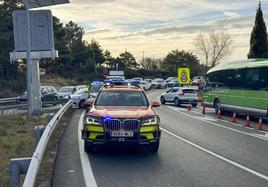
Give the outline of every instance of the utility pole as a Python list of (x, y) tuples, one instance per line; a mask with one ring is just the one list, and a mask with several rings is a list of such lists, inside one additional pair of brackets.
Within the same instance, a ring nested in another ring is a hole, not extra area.
[(143, 53), (143, 58), (142, 62), (144, 63), (145, 59), (144, 54), (144, 50)]
[(95, 73), (96, 76), (97, 74), (97, 66), (95, 56), (95, 51), (93, 45), (92, 47), (92, 53), (94, 65)]
[(31, 90), (32, 84), (32, 76), (31, 53), (31, 39), (30, 20), (29, 5), (29, 1), (27, 0), (25, 2), (24, 0), (26, 11), (26, 19), (27, 37), (27, 43), (26, 60), (27, 67), (26, 71), (27, 77), (26, 75), (27, 83), (27, 108), (28, 116), (32, 116), (33, 109), (32, 100), (32, 88)]

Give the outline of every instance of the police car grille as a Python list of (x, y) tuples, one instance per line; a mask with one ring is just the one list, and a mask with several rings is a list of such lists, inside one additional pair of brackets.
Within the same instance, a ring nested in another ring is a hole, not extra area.
[(130, 131), (137, 131), (139, 128), (140, 124), (140, 120), (134, 119), (127, 120), (123, 120), (113, 119), (114, 120), (110, 120), (104, 121), (104, 123), (106, 130), (111, 131), (117, 131), (123, 129), (121, 130)]

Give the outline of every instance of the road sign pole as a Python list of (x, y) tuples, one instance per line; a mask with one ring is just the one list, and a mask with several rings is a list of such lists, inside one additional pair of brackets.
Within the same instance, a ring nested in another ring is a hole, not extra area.
[(37, 116), (39, 116), (41, 113), (42, 105), (40, 91), (40, 82), (39, 59), (32, 59), (31, 62), (31, 67), (32, 73), (31, 71), (32, 79), (32, 85), (31, 83), (32, 91), (31, 95), (32, 97), (32, 115)]
[(27, 49), (26, 53), (27, 71), (27, 106), (28, 116), (32, 116), (33, 109), (32, 108), (32, 91), (31, 87), (32, 83), (32, 79), (31, 73), (32, 75), (31, 60), (31, 37), (30, 22), (29, 5), (29, 0), (24, 0), (24, 4), (26, 9), (26, 19), (27, 37)]

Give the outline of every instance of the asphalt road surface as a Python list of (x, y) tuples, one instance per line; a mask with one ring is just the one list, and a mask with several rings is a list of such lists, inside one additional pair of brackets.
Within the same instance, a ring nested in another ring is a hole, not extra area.
[[(159, 152), (156, 154), (148, 153), (141, 149), (134, 147), (112, 147), (103, 149), (92, 155), (86, 154), (83, 149), (83, 143), (79, 136), (83, 114), (83, 110), (78, 110), (74, 113), (64, 134), (61, 140), (53, 178), (52, 186), (98, 186), (102, 187), (139, 186), (251, 186), (268, 186), (268, 134), (263, 132), (233, 124), (207, 116), (202, 115), (197, 108), (191, 112), (184, 108), (175, 107), (172, 105), (161, 105), (161, 107), (154, 109), (161, 118), (162, 136)], [(147, 93), (151, 100), (159, 99), (160, 91)]]

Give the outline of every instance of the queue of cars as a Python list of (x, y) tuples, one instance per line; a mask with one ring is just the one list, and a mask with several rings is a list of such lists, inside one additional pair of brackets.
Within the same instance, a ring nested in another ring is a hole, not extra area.
[[(59, 91), (57, 91), (55, 87), (51, 86), (41, 86), (40, 89), (41, 99), (43, 102), (48, 101), (54, 101), (66, 99), (66, 100), (71, 98), (71, 95), (75, 94), (78, 90), (84, 89), (88, 87), (85, 85), (79, 85), (77, 86), (65, 86), (59, 89)], [(26, 90), (23, 94), (17, 97), (17, 102), (21, 103), (22, 102), (26, 102), (28, 97), (27, 95), (27, 91)]]
[[(43, 102), (50, 101), (65, 100), (72, 99), (73, 103), (72, 104), (73, 108), (85, 108), (85, 103), (96, 98), (100, 90), (104, 84), (103, 80), (95, 80), (89, 85), (65, 86), (61, 88), (57, 91), (53, 86), (40, 86), (41, 99)], [(183, 92), (184, 88), (182, 89), (178, 87), (182, 86), (178, 83), (177, 77), (169, 77), (165, 80), (161, 78), (149, 79), (144, 79), (141, 77), (135, 77), (126, 81), (130, 82), (135, 81), (139, 82), (139, 86), (145, 91), (153, 89), (172, 88), (165, 93), (163, 93), (161, 99), (161, 103), (164, 104), (167, 102), (173, 102), (177, 106), (183, 103), (190, 103), (195, 107), (197, 102), (196, 94), (187, 93), (189, 90)], [(193, 87), (199, 86), (203, 86), (205, 81), (202, 77), (195, 77), (192, 82)], [(18, 96), (17, 102), (27, 102), (27, 90), (22, 95)], [(186, 94), (183, 95), (179, 94), (182, 92)], [(195, 92), (197, 89), (195, 88)], [(177, 95), (177, 97), (174, 96)]]

